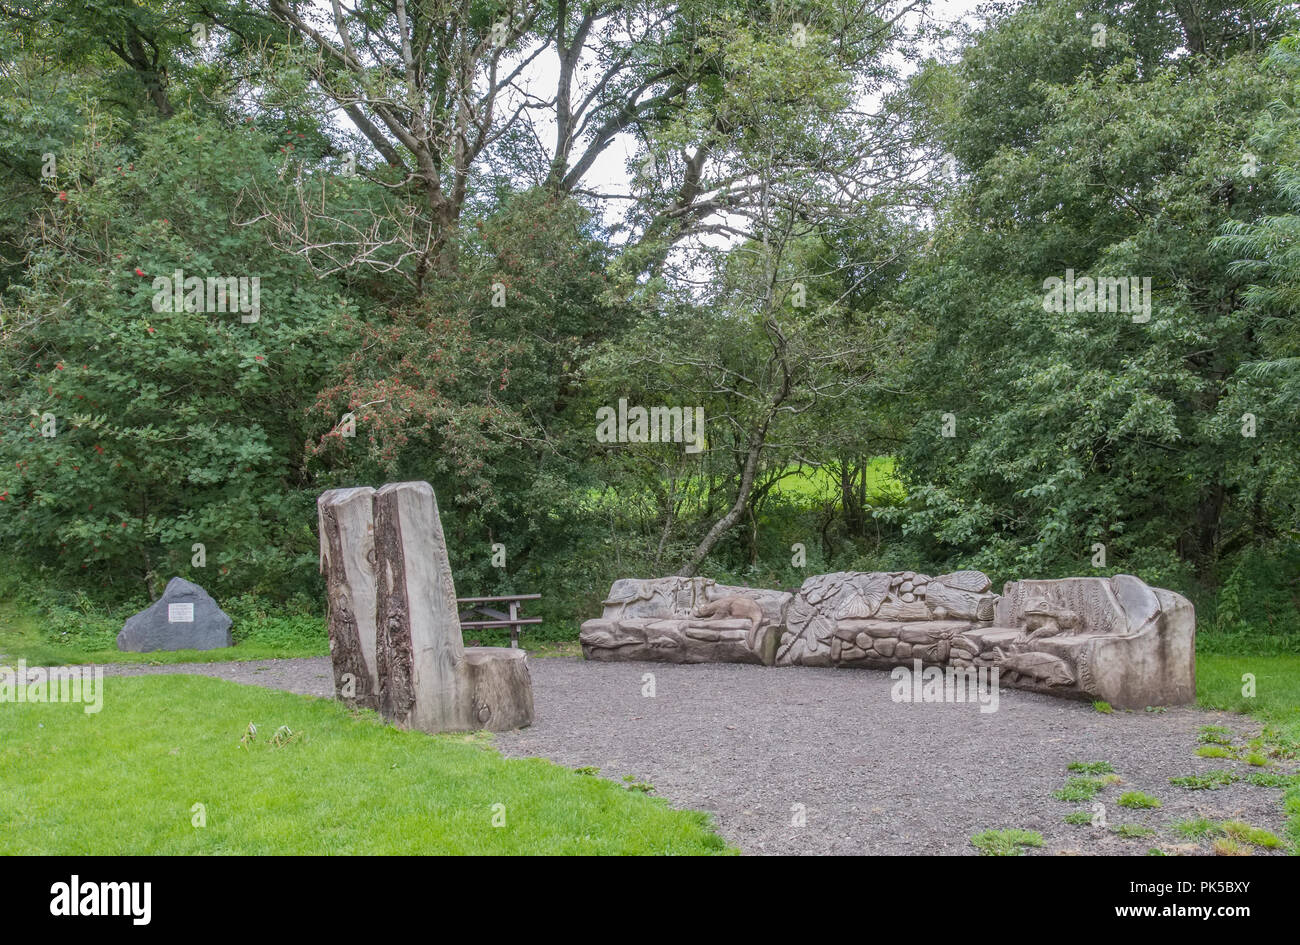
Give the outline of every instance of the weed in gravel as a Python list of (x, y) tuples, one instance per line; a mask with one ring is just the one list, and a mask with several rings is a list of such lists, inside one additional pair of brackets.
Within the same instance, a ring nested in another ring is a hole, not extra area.
[(1092, 704), (1093, 709), (1099, 713), (1108, 715), (1113, 713), (1114, 711), (1113, 707), (1106, 701), (1094, 701)]
[(1067, 814), (1064, 818), (1064, 822), (1068, 824), (1086, 826), (1091, 824), (1093, 816), (1092, 813), (1086, 810), (1077, 810)]
[(1238, 756), (1234, 749), (1215, 744), (1208, 744), (1198, 747), (1195, 751), (1196, 756), (1211, 758), (1223, 758), (1234, 759)]
[(1204, 774), (1183, 776), (1170, 778), (1170, 783), (1175, 786), (1195, 790), (1216, 790), (1236, 781), (1240, 777), (1230, 770), (1214, 770)]
[(1216, 831), (1217, 825), (1206, 817), (1198, 817), (1191, 819), (1178, 821), (1173, 824), (1173, 829), (1183, 838), (1189, 840), (1202, 840), (1207, 838)]
[(1054, 792), (1053, 796), (1059, 800), (1073, 802), (1090, 800), (1100, 792), (1105, 785), (1102, 779), (1090, 777), (1070, 777), (1062, 788)]
[(1231, 731), (1223, 726), (1201, 726), (1198, 735), (1198, 741), (1204, 744), (1215, 744), (1231, 746), (1232, 742)]
[(1217, 838), (1212, 845), (1212, 849), (1215, 854), (1221, 856), (1247, 856), (1252, 855), (1252, 851), (1250, 847), (1228, 837)]
[(1249, 783), (1256, 786), (1282, 788), (1289, 786), (1295, 780), (1295, 775), (1288, 775), (1275, 772), (1252, 772), (1244, 779)]
[(1117, 801), (1120, 806), (1135, 809), (1150, 809), (1162, 807), (1161, 801), (1155, 797), (1139, 791), (1130, 791), (1121, 795)]
[(1221, 855), (1248, 855), (1250, 851), (1245, 847), (1252, 846), (1268, 849), (1275, 849), (1282, 846), (1283, 841), (1270, 831), (1239, 821), (1214, 822), (1203, 816), (1192, 819), (1175, 822), (1172, 828), (1183, 838), (1190, 841), (1203, 841), (1212, 837), (1216, 838), (1213, 845), (1215, 852)]
[(1072, 762), (1067, 765), (1067, 770), (1081, 774), (1094, 775), (1110, 773), (1114, 773), (1115, 768), (1108, 762), (1103, 761), (1085, 762), (1077, 762)]
[(1041, 833), (1019, 829), (1009, 829), (1007, 830), (988, 830), (971, 836), (971, 843), (980, 851), (981, 855), (996, 856), (1022, 856), (1026, 847), (1041, 847), (1044, 841)]
[(1233, 840), (1268, 849), (1274, 849), (1282, 846), (1282, 841), (1275, 835), (1267, 830), (1253, 826), (1241, 821), (1226, 821), (1218, 826), (1225, 835)]
[(1130, 824), (1120, 824), (1111, 829), (1118, 836), (1125, 839), (1132, 839), (1143, 838), (1153, 836), (1156, 832), (1154, 829), (1140, 825)]

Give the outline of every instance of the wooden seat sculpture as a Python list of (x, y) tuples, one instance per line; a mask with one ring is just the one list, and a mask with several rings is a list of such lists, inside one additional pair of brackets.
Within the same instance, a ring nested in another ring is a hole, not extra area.
[(706, 577), (616, 580), (600, 617), (582, 623), (580, 639), (586, 659), (756, 663), (772, 666), (858, 666), (881, 669), (910, 665), (998, 671), (1002, 684), (1062, 696), (1103, 701), (1125, 708), (1187, 703), (1195, 699), (1195, 614), (1190, 602), (1174, 592), (1150, 586), (1130, 575), (1008, 582), (1001, 596), (992, 591), (990, 578), (978, 571), (960, 571), (935, 577), (907, 572), (843, 572), (811, 576), (794, 592), (719, 585)]
[(375, 709), (398, 726), (433, 732), (484, 729), (502, 731), (530, 725), (534, 716), (531, 683), (524, 650), (489, 647), (464, 647), (453, 580), (434, 490), (426, 481), (385, 484), (382, 488), (360, 487), (326, 491), (318, 498), (321, 568), (327, 582), (330, 644), (337, 697), (350, 704)]

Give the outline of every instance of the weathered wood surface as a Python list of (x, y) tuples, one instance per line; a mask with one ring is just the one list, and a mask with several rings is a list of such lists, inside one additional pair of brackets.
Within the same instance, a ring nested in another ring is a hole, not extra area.
[(531, 684), (524, 650), (493, 647), (471, 647), (464, 650), (464, 676), (466, 683), (461, 693), (468, 701), (463, 709), (473, 722), (472, 728), (483, 728), (493, 731), (504, 731), (519, 728), (531, 724), (534, 714)]
[(454, 585), (434, 493), (426, 482), (385, 484), (375, 495), (376, 567), (378, 574), (379, 612), (385, 615), (378, 642), (382, 712), (396, 722), (430, 732), (473, 728), (460, 693), (463, 651)]
[(373, 667), (365, 693), (370, 702), (354, 699), (357, 704), (372, 705), (395, 724), (430, 732), (517, 728), (531, 723), (533, 716), (531, 685), (524, 651), (498, 648), (464, 648), (453, 579), (434, 492), (427, 482), (406, 482), (370, 489), (333, 490), (319, 499), (322, 563), (331, 591), (331, 643), (336, 679)]
[(317, 499), (320, 541), (320, 568), (326, 579), (330, 646), (337, 697), (354, 706), (378, 709), (378, 674), (376, 662), (376, 595), (374, 563), (372, 487), (329, 490)]

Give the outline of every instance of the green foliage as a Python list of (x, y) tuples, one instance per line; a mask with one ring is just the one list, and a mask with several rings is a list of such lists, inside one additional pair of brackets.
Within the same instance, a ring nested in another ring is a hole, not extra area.
[(1240, 821), (1226, 821), (1218, 826), (1226, 835), (1232, 839), (1266, 849), (1275, 849), (1282, 846), (1282, 842), (1276, 835), (1262, 828), (1258, 828)]
[[(1286, 406), (1291, 320), (1278, 317), (1293, 276), (1285, 212), (1295, 202), (1284, 168), (1294, 161), (1296, 75), (1280, 57), (1268, 68), (1231, 25), (1248, 16), (1271, 37), (1295, 21), (1221, 4), (1197, 32), (1208, 56), (1193, 69), (1178, 51), (1190, 27), (1148, 5), (1095, 4), (1095, 20), (1079, 14), (1076, 4), (1028, 4), (994, 21), (953, 68), (960, 107), (936, 106), (937, 132), (967, 173), (936, 232), (933, 252), (911, 271), (895, 303), (913, 338), (913, 356), (900, 364), (898, 387), (917, 421), (898, 457), (909, 500), (905, 509), (877, 511), (936, 557), (1010, 577), (1127, 572), (1213, 604), (1208, 590), (1225, 578), (1232, 582), (1220, 626), (1282, 634), (1296, 629), (1295, 463), (1286, 457), (1297, 411)], [(1135, 321), (1130, 313), (1046, 310), (1045, 281), (1069, 270), (1080, 276), (1152, 277), (1151, 320)], [(1271, 433), (1242, 435), (1245, 413), (1268, 418)], [(1096, 21), (1109, 25), (1105, 47), (1090, 46), (1087, 26)], [(1242, 164), (1248, 152), (1270, 167), (1251, 178)], [(955, 417), (955, 436), (940, 435), (944, 414)], [(1237, 262), (1249, 250), (1260, 266)]]
[[(0, 335), (5, 407), (0, 413), (1, 537), (30, 561), (78, 578), (106, 595), (158, 591), (177, 573), (199, 581), (217, 596), (238, 588), (276, 597), (317, 586), (311, 496), (300, 489), (305, 415), (325, 368), (352, 342), (337, 331), (349, 307), (329, 283), (319, 283), (291, 257), (264, 254), (259, 227), (235, 226), (240, 192), (276, 179), (272, 143), (252, 131), (234, 131), (180, 118), (150, 128), (139, 140), (127, 139), (115, 123), (88, 114), (73, 152), (63, 154), (59, 179), (68, 199), (51, 198), (32, 219), (27, 281), (9, 286), (3, 320), (26, 328)], [(260, 279), (260, 314), (255, 324), (242, 322), (255, 300), (249, 282), (242, 312), (171, 311), (172, 292), (154, 285), (169, 283), (177, 269), (191, 276)], [(193, 567), (196, 542), (205, 546), (205, 568)]]
[[(191, 43), (190, 27), (215, 15), (200, 4), (35, 0), (5, 7), (0, 122), (6, 202), (0, 223), (0, 540), (41, 568), (39, 581), (93, 598), (55, 602), (41, 640), (73, 654), (105, 645), (112, 624), (180, 573), (229, 604), (243, 594), (262, 602), (255, 621), (235, 614), (238, 639), (292, 647), (319, 646), (314, 497), (328, 487), (421, 478), (435, 485), (461, 594), (543, 592), (531, 640), (572, 638), (616, 577), (671, 574), (690, 561), (717, 580), (791, 588), (816, 571), (978, 567), (1001, 579), (1126, 572), (1187, 594), (1198, 607), (1200, 653), (1300, 654), (1300, 465), (1294, 457), (1300, 391), (1296, 230), (1300, 207), (1300, 62), (1293, 9), (1216, 0), (1190, 16), (1151, 0), (1006, 4), (948, 60), (928, 62), (896, 92), (898, 29), (820, 1), (802, 12), (808, 43), (794, 46), (787, 14), (746, 0), (675, 6), (595, 93), (571, 154), (552, 154), (529, 113), (470, 155), (431, 143), (443, 180), (404, 179), (409, 143), (380, 156), (373, 137), (320, 116), (375, 76), (311, 74), (311, 52), (255, 5), (221, 5), (210, 47)], [(704, 407), (706, 449), (596, 442), (594, 412), (619, 401)], [(154, 311), (153, 278), (175, 273), (260, 277), (262, 317), (253, 325), (230, 313)], [(1152, 277), (1151, 315), (1044, 309), (1044, 281), (1075, 275)], [(614, 218), (568, 163), (636, 128), (633, 194)], [(474, 48), (492, 23), (485, 6), (451, 14), (447, 48)], [(545, 8), (511, 44), (555, 43), (560, 9)], [(386, 60), (371, 31), (396, 14), (371, 3), (352, 39)], [(434, 110), (449, 107), (461, 80), (435, 61)], [(956, 179), (930, 181), (915, 160), (927, 149)], [(854, 103), (883, 89), (885, 117), (866, 118)], [(673, 90), (648, 94), (661, 68), (676, 69)], [(360, 156), (358, 176), (342, 173), (346, 153)]]
[(1230, 729), (1222, 726), (1207, 725), (1200, 728), (1197, 738), (1198, 742), (1206, 744), (1232, 745), (1232, 734)]
[(1176, 822), (1173, 827), (1185, 840), (1200, 841), (1216, 837), (1225, 838), (1234, 843), (1248, 844), (1267, 849), (1274, 849), (1281, 846), (1282, 842), (1277, 836), (1266, 830), (1254, 827), (1242, 821), (1231, 821), (1215, 822), (1203, 817)]

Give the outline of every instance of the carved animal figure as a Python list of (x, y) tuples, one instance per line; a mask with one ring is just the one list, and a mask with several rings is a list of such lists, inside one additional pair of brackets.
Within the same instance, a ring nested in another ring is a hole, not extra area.
[(1071, 610), (1055, 607), (1043, 598), (1033, 598), (1024, 606), (1024, 629), (1016, 642), (1023, 644), (1034, 640), (1063, 634), (1071, 634), (1079, 630), (1081, 623), (1079, 616)]
[(696, 607), (692, 615), (698, 617), (717, 617), (749, 620), (751, 625), (747, 635), (747, 644), (751, 650), (756, 650), (757, 636), (764, 618), (761, 607), (754, 600), (741, 596), (732, 595), (707, 602)]

